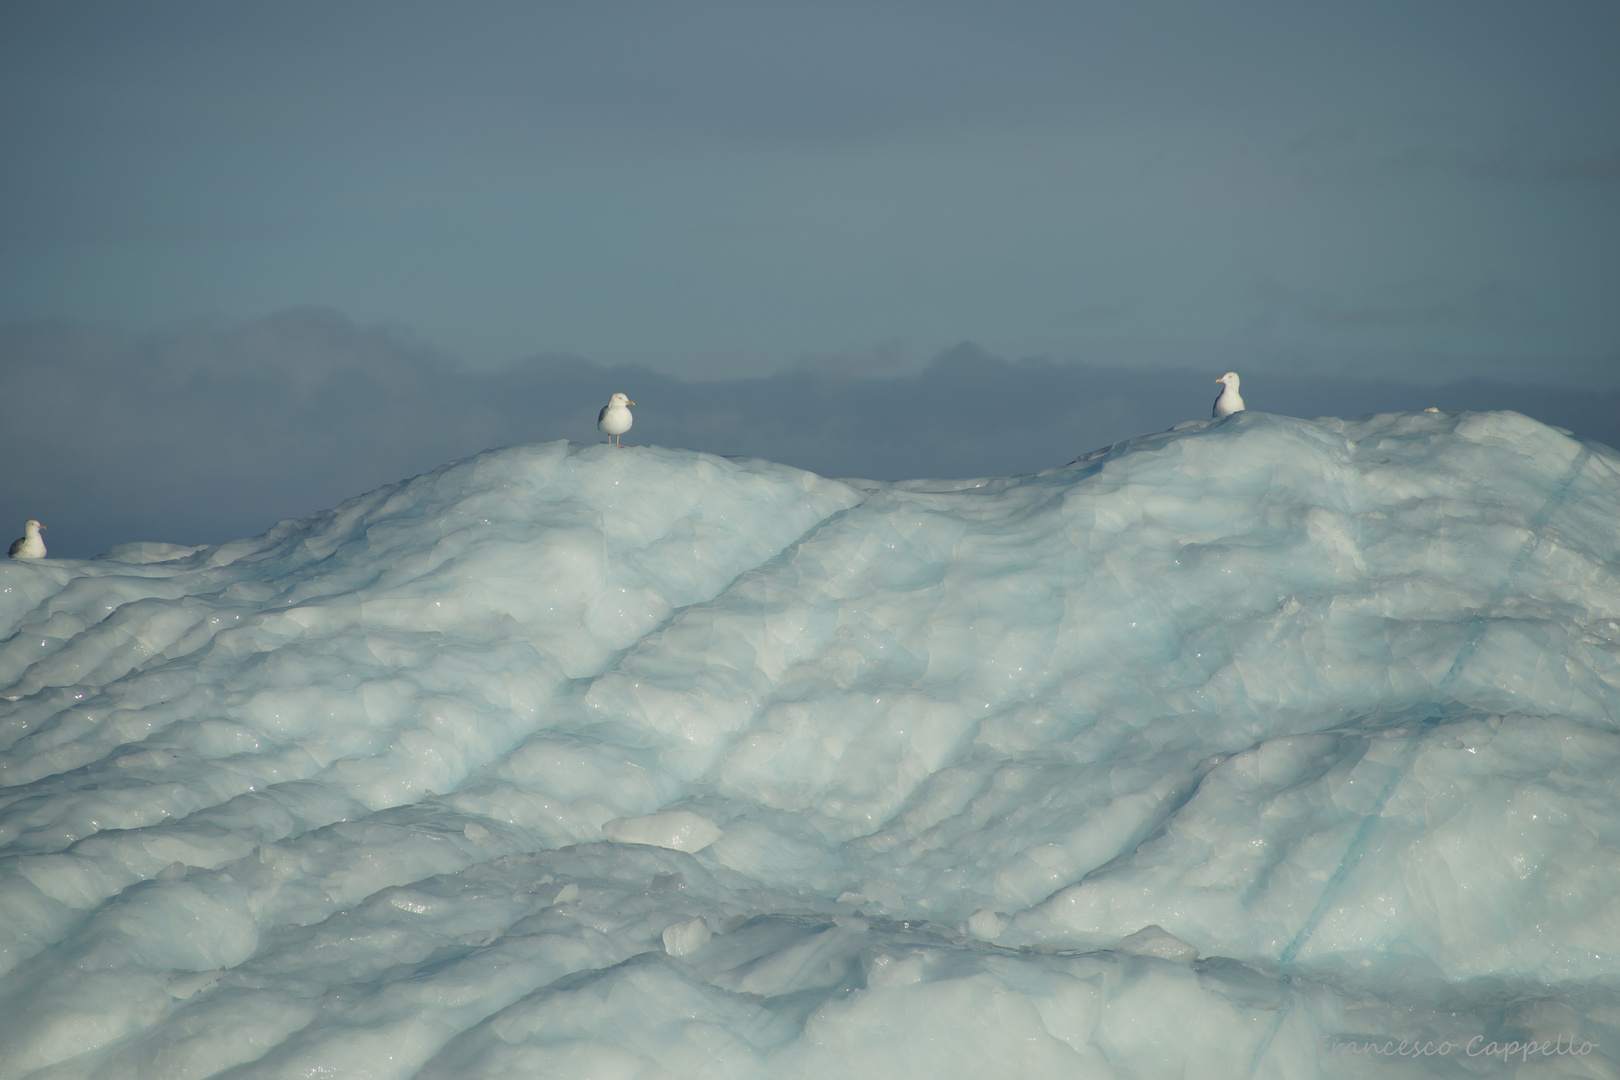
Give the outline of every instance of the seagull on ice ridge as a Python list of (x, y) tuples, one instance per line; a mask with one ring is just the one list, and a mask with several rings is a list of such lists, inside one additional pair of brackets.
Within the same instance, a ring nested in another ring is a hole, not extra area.
[(610, 441), (622, 448), (621, 436), (631, 428), (633, 421), (632, 414), (627, 406), (636, 404), (623, 393), (614, 393), (611, 397), (609, 403), (601, 409), (598, 419), (598, 429), (609, 437)]
[(1214, 402), (1212, 413), (1213, 418), (1220, 419), (1245, 409), (1245, 404), (1239, 392), (1240, 378), (1236, 372), (1229, 372), (1215, 381), (1225, 384), (1223, 390)]
[(25, 535), (11, 543), (8, 554), (13, 558), (45, 558), (47, 550), (39, 531), (46, 527), (35, 519), (28, 519), (25, 524)]

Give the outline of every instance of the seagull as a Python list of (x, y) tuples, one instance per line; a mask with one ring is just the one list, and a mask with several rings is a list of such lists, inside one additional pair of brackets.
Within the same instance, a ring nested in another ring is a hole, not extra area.
[(597, 427), (622, 449), (622, 441), (619, 437), (631, 428), (633, 421), (632, 415), (627, 406), (636, 404), (623, 393), (614, 393), (611, 397), (609, 403), (600, 410)]
[(1228, 372), (1215, 381), (1226, 384), (1223, 390), (1215, 401), (1212, 412), (1213, 418), (1220, 419), (1245, 409), (1245, 404), (1239, 392), (1240, 380), (1236, 372)]
[(34, 559), (46, 557), (47, 549), (39, 532), (46, 527), (34, 518), (25, 522), (25, 535), (11, 543), (9, 550), (10, 557)]

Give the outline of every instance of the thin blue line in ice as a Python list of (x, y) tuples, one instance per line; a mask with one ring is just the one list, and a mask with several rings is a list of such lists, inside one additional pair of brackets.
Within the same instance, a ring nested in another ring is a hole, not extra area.
[[(1531, 535), (1515, 557), (1506, 574), (1481, 610), (1472, 616), (1470, 631), (1456, 658), (1436, 687), (1438, 700), (1448, 693), (1482, 639), (1489, 620), (1485, 613), (1496, 610), (1516, 582), (1537, 545), (1536, 531), (1545, 525), (1563, 502), (1591, 455), (1590, 449), (1584, 445), (1542, 507), (1527, 522)], [(1389, 780), (1361, 822), (1334, 873), (1330, 878), (1306, 922), (1279, 955), (1279, 963), (1292, 963), (1330, 909), (1343, 883), (1363, 855), (1385, 805), (1409, 767), (1421, 743), (1420, 735), (1409, 740)], [(1439, 721), (1444, 714), (1439, 700), (1430, 703), (1429, 716), (1424, 722), (1425, 729)]]

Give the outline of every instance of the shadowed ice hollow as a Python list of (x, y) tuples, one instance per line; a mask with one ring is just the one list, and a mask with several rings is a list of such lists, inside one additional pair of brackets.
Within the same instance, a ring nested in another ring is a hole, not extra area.
[(1510, 413), (1304, 420), (1248, 412), (1122, 443), (1041, 475), (976, 481), (837, 482), (776, 464), (648, 447), (537, 445), (488, 452), (222, 547), (134, 545), (99, 560), (0, 564), (0, 1078), (1092, 1077), (1615, 1076), (1620, 1042), (1620, 454)]

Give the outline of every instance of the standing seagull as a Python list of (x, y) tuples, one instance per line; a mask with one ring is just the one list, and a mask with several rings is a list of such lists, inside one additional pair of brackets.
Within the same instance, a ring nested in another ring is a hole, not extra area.
[(1225, 384), (1223, 390), (1214, 402), (1212, 413), (1213, 418), (1220, 419), (1245, 409), (1245, 404), (1239, 392), (1240, 380), (1236, 372), (1229, 372), (1215, 381)]
[(44, 558), (48, 552), (39, 531), (45, 528), (37, 519), (29, 519), (25, 524), (25, 535), (11, 543), (8, 554), (13, 558)]
[(627, 406), (636, 404), (623, 393), (614, 393), (611, 397), (609, 403), (600, 410), (597, 427), (622, 449), (622, 441), (619, 437), (631, 428), (633, 421), (632, 415)]

